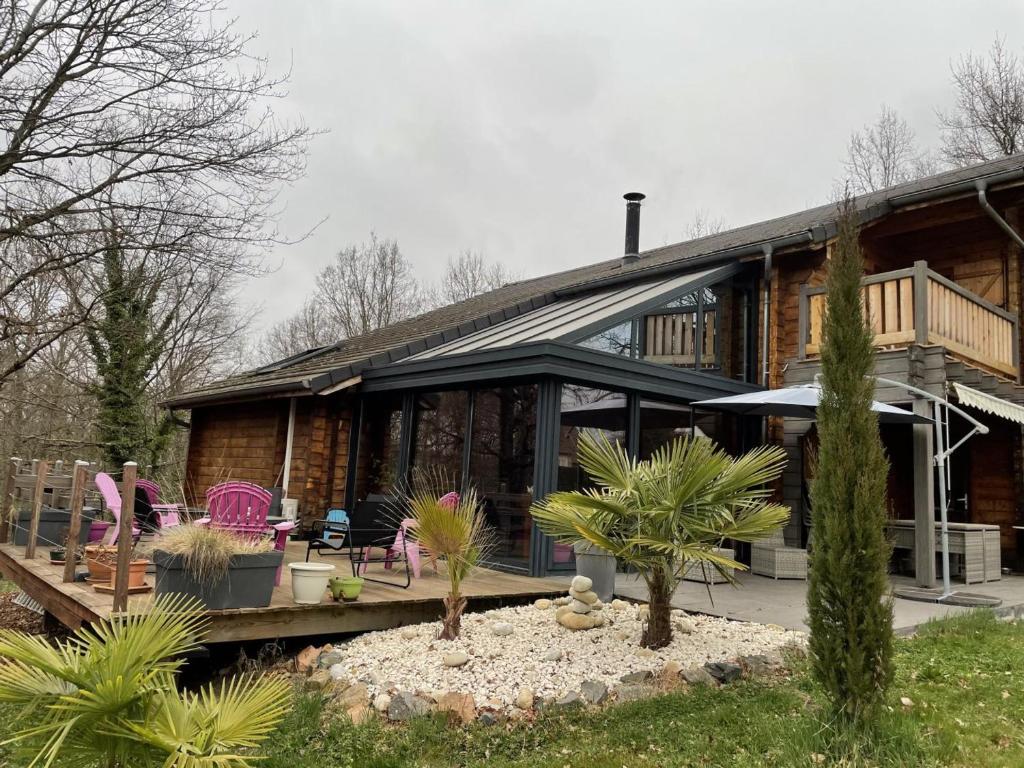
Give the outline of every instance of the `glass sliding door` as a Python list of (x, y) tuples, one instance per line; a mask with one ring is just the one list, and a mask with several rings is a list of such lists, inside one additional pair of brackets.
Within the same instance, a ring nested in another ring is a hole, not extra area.
[(534, 461), (536, 440), (537, 388), (534, 384), (478, 390), (473, 393), (473, 414), (471, 436), (469, 443), (469, 484), (475, 488), (480, 496), (488, 524), (494, 530), (496, 542), (489, 558), (494, 562), (517, 569), (528, 570), (529, 566), (532, 519), (528, 511), (533, 500)]
[(469, 392), (451, 389), (447, 391), (421, 393), (416, 395), (413, 417), (412, 448), (410, 461), (411, 477), (415, 478), (418, 473), (427, 473), (433, 478), (443, 478), (452, 490), (458, 490), (462, 484), (462, 474), (469, 403)]
[[(586, 433), (602, 433), (613, 442), (625, 444), (629, 419), (629, 412), (626, 394), (572, 384), (563, 384), (562, 389), (559, 428), (558, 471), (557, 490), (562, 491), (581, 490), (591, 486), (592, 482), (580, 465), (578, 451), (580, 441)], [(574, 557), (571, 546), (553, 543), (547, 567), (554, 570), (566, 570), (574, 567)]]
[(366, 397), (363, 403), (363, 414), (357, 453), (355, 501), (365, 500), (368, 495), (392, 493), (395, 484), (398, 480), (399, 460), (401, 449), (402, 395), (377, 395)]

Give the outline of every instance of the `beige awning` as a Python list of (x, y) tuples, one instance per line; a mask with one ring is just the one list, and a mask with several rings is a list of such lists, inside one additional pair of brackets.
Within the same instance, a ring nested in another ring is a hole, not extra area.
[(979, 391), (957, 382), (950, 382), (960, 404), (975, 408), (979, 410), (1017, 423), (1024, 424), (1024, 407), (987, 393)]

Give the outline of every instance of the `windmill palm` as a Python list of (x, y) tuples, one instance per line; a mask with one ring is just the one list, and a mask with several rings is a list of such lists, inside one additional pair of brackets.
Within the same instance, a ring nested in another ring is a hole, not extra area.
[(212, 684), (198, 693), (178, 693), (174, 679), (185, 654), (199, 646), (206, 623), (199, 606), (188, 599), (171, 595), (140, 606), (130, 606), (128, 612), (81, 630), (54, 645), (44, 638), (10, 630), (0, 630), (0, 701), (22, 707), (22, 715), (9, 732), (5, 743), (18, 743), (30, 758), (29, 766), (49, 766), (61, 755), (80, 765), (113, 768), (159, 765), (169, 768), (245, 768), (253, 758), (241, 752), (256, 746), (269, 735), (287, 711), (291, 688), (281, 679), (241, 677), (219, 686)]
[(603, 434), (597, 436), (585, 434), (579, 445), (579, 463), (597, 485), (582, 491), (554, 493), (532, 506), (531, 513), (539, 528), (558, 541), (566, 544), (584, 540), (614, 555), (620, 562), (635, 568), (647, 584), (650, 597), (650, 617), (641, 641), (646, 648), (661, 648), (671, 642), (670, 599), (689, 561), (714, 568), (731, 580), (728, 570), (746, 567), (716, 550), (725, 539), (749, 542), (767, 536), (782, 526), (789, 517), (789, 508), (772, 502), (770, 484), (780, 476), (786, 459), (782, 448), (763, 446), (735, 459), (706, 438), (677, 439), (657, 450), (648, 460), (632, 459), (620, 445), (611, 443)]

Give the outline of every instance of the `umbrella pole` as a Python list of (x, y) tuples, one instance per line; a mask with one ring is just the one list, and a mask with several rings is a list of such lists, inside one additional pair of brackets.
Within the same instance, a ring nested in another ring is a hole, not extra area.
[(947, 484), (945, 438), (941, 402), (933, 402), (935, 418), (936, 447), (935, 466), (938, 476), (938, 483), (941, 529), (941, 548), (943, 579), (943, 590), (942, 599), (948, 598), (952, 593), (950, 579), (950, 564), (948, 538), (948, 522), (947, 501), (948, 491)]

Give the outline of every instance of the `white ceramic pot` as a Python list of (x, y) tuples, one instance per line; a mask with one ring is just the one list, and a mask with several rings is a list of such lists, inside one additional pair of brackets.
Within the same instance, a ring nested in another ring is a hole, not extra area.
[(294, 602), (298, 604), (313, 605), (321, 603), (327, 591), (329, 579), (335, 570), (334, 565), (324, 563), (294, 562), (289, 564), (292, 576), (292, 588)]

